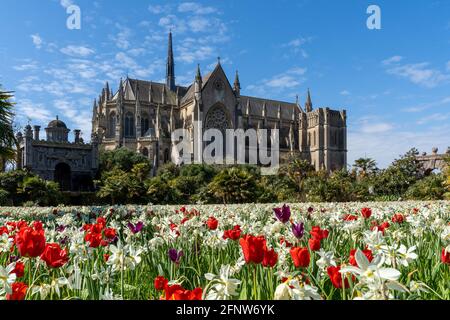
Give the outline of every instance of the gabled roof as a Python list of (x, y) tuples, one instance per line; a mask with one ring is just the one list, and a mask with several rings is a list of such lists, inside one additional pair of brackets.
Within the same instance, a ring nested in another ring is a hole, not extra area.
[[(148, 81), (127, 78), (124, 82), (123, 88), (124, 99), (133, 101), (136, 100), (136, 86), (137, 84), (138, 97), (140, 102), (150, 102), (150, 98), (153, 103), (163, 103), (163, 96), (165, 93), (165, 104), (176, 105), (177, 97), (177, 93), (170, 91), (166, 84)], [(176, 86), (179, 96), (179, 98), (183, 97), (187, 92), (188, 88), (181, 86)], [(112, 99), (113, 101), (117, 100), (119, 92), (117, 92)]]

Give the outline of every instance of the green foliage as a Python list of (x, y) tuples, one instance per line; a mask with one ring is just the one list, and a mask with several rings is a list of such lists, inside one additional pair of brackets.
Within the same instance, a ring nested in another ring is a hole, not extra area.
[(386, 195), (393, 196), (401, 198), (408, 189), (419, 180), (423, 178), (423, 171), (420, 163), (416, 159), (416, 157), (419, 153), (414, 147), (399, 159), (395, 160), (391, 166), (381, 172), (378, 176), (375, 192), (379, 195)]
[(28, 200), (39, 206), (54, 206), (60, 204), (62, 197), (59, 187), (58, 183), (51, 181), (47, 181), (37, 176), (27, 176), (23, 181), (20, 188), (19, 192), (25, 195)]
[(125, 148), (119, 148), (112, 151), (106, 151), (100, 152), (99, 160), (99, 164), (100, 172), (106, 172), (112, 170), (116, 168), (120, 169), (124, 171), (130, 171), (136, 164), (143, 163), (150, 165), (149, 160), (141, 154), (134, 152)]
[(139, 154), (124, 148), (120, 148), (113, 151), (100, 152), (100, 179), (95, 182), (100, 188), (97, 194), (100, 199), (108, 199), (113, 205), (119, 203), (144, 203), (146, 200), (146, 189), (145, 182), (148, 178), (151, 170), (151, 165), (147, 158)]
[(146, 182), (148, 202), (155, 204), (165, 204), (180, 203), (181, 195), (175, 186), (169, 182), (168, 182), (158, 175), (157, 177), (150, 179)]
[(13, 97), (12, 92), (3, 91), (0, 86), (0, 166), (1, 164), (0, 171), (4, 171), (4, 165), (6, 160), (10, 160), (14, 158), (15, 153), (14, 148), (16, 142), (12, 126), (13, 110), (14, 103), (10, 102)]
[(450, 200), (450, 155), (448, 155), (444, 160), (446, 164), (446, 168), (444, 171), (444, 178), (445, 180), (443, 184), (444, 187), (446, 192), (444, 196), (446, 198), (444, 199)]
[(217, 174), (209, 185), (209, 188), (216, 199), (226, 204), (231, 203), (248, 203), (253, 201), (258, 198), (259, 190), (257, 182), (257, 177), (249, 172), (247, 169), (236, 167), (224, 169)]
[(432, 174), (423, 179), (418, 181), (413, 185), (409, 188), (405, 194), (405, 199), (420, 200), (443, 200), (445, 190), (443, 189), (444, 177), (442, 174)]
[(13, 203), (10, 197), (10, 193), (8, 191), (1, 189), (0, 190), (0, 206), (12, 206), (13, 204)]

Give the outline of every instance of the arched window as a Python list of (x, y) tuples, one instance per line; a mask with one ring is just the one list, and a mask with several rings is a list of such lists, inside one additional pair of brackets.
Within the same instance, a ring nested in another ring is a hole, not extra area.
[(141, 120), (141, 136), (145, 136), (145, 135), (149, 129), (149, 124), (150, 124), (148, 115), (147, 114), (143, 114)]
[(145, 148), (145, 146), (142, 150), (142, 155), (148, 158), (149, 156), (149, 152), (148, 148)]
[(116, 116), (115, 112), (111, 112), (109, 116), (109, 137), (113, 137), (115, 136), (116, 124)]
[(131, 112), (127, 112), (125, 116), (125, 137), (134, 137), (134, 131), (135, 133), (134, 124), (134, 116)]
[(316, 146), (316, 133), (314, 130), (314, 144), (312, 145)]

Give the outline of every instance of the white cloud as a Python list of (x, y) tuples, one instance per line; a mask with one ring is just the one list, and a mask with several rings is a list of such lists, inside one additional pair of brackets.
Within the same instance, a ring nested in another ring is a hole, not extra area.
[(28, 71), (35, 70), (39, 67), (38, 66), (36, 61), (27, 60), (22, 64), (15, 66), (12, 68), (18, 71)]
[(403, 58), (404, 57), (396, 55), (398, 56), (394, 56), (382, 61), (382, 64), (386, 66), (396, 63), (397, 63), (403, 60)]
[(169, 10), (169, 6), (155, 5), (149, 5), (148, 10), (153, 14), (158, 14), (167, 13)]
[(347, 96), (351, 95), (350, 94), (350, 92), (346, 90), (344, 90), (340, 92), (340, 95)]
[(129, 39), (131, 35), (131, 30), (128, 28), (119, 24), (114, 25), (120, 31), (114, 36), (110, 36), (110, 39), (114, 41), (116, 46), (120, 49), (125, 50), (129, 48), (130, 47), (130, 43)]
[(450, 74), (446, 74), (438, 70), (429, 67), (430, 63), (426, 62), (411, 64), (400, 64), (398, 63), (404, 59), (400, 56), (395, 56), (385, 60), (381, 62), (386, 68), (387, 66), (386, 72), (389, 74), (404, 78), (415, 84), (430, 88), (435, 87), (444, 82), (450, 80)]
[(52, 112), (43, 105), (39, 103), (35, 103), (28, 99), (19, 99), (16, 106), (18, 111), (17, 115), (19, 119), (25, 121), (23, 122), (30, 121), (35, 122), (46, 123), (50, 121), (53, 117)]
[(446, 150), (448, 143), (448, 138), (450, 135), (450, 125), (444, 124), (445, 125), (428, 127), (421, 129), (414, 125), (410, 126), (408, 130), (402, 130), (398, 129), (385, 132), (380, 132), (376, 134), (363, 132), (358, 128), (348, 131), (348, 164), (352, 165), (355, 160), (361, 157), (369, 157), (375, 159), (381, 168), (387, 167), (392, 161), (415, 146), (420, 151), (430, 151), (432, 147), (436, 146), (441, 150)]
[(450, 113), (445, 114), (441, 113), (435, 113), (428, 116), (426, 116), (417, 121), (417, 124), (420, 125), (427, 124), (432, 122), (434, 123), (442, 121), (447, 121), (450, 117)]
[(35, 35), (31, 35), (31, 36), (33, 43), (37, 49), (41, 49), (43, 42), (42, 38), (38, 35), (40, 34), (33, 34)]
[(70, 45), (66, 47), (61, 49), (60, 51), (64, 54), (75, 57), (86, 57), (96, 52), (94, 50), (84, 46), (78, 46)]
[(393, 125), (392, 125), (388, 123), (365, 123), (367, 124), (363, 125), (361, 132), (371, 134), (379, 133), (383, 133), (391, 131), (393, 129)]
[(214, 13), (218, 10), (217, 9), (207, 6), (203, 6), (197, 3), (193, 2), (184, 2), (186, 3), (181, 3), (178, 7), (178, 11), (183, 13), (186, 12), (191, 12), (198, 15), (209, 14)]

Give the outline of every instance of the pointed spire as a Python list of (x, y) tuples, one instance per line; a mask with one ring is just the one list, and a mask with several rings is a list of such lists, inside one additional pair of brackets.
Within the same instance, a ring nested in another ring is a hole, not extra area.
[(172, 33), (171, 31), (169, 32), (168, 49), (167, 65), (166, 76), (166, 84), (168, 88), (172, 91), (175, 91), (176, 86), (175, 85), (175, 66), (173, 52), (172, 37)]
[(110, 100), (111, 96), (110, 95), (110, 90), (108, 81), (106, 81), (105, 89), (106, 93), (106, 100)]
[(314, 109), (313, 108), (311, 97), (310, 90), (308, 87), (307, 100), (305, 106), (305, 107), (306, 112), (310, 112)]
[(200, 68), (200, 64), (198, 64), (197, 69), (197, 71), (195, 79), (196, 81), (200, 81), (201, 82), (202, 80)]
[(234, 89), (237, 93), (241, 88), (239, 77), (238, 71), (236, 69), (236, 72), (234, 84)]

